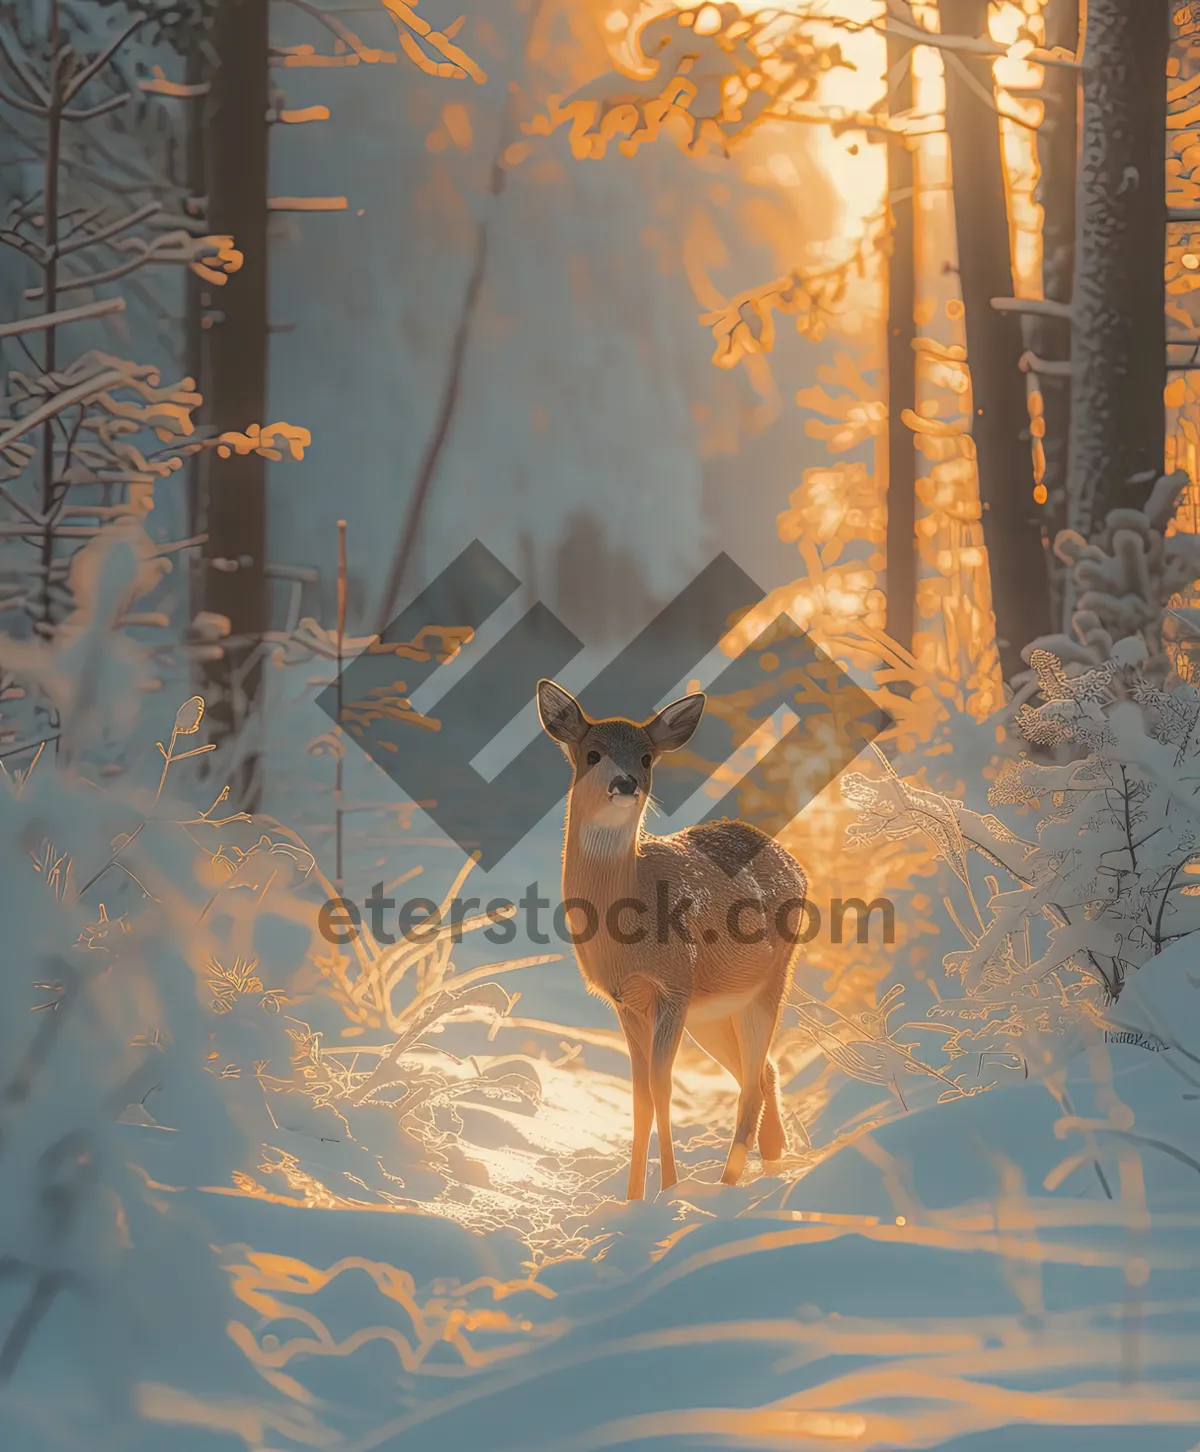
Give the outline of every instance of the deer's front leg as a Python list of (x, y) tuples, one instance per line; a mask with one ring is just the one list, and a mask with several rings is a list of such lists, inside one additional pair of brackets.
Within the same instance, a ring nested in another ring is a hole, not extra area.
[(687, 1005), (663, 998), (657, 1001), (650, 1067), (650, 1087), (657, 1123), (660, 1156), (661, 1190), (668, 1189), (677, 1182), (671, 1119), (671, 1100), (674, 1064), (684, 1028)]
[(648, 1147), (653, 1117), (653, 1105), (650, 1082), (650, 1059), (653, 1028), (651, 1022), (645, 1015), (632, 1008), (620, 1006), (618, 1012), (630, 1054), (633, 1103), (633, 1139), (627, 1195), (628, 1201), (644, 1198), (646, 1180)]

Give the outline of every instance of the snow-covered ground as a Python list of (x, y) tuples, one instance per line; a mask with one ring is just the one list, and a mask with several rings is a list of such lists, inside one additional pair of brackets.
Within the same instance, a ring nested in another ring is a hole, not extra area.
[[(732, 1081), (685, 1042), (673, 1102), (682, 1181), (639, 1205), (623, 1201), (631, 1116), (627, 1055), (608, 1009), (586, 993), (565, 945), (469, 933), (451, 952), (361, 957), (316, 935), (334, 861), (333, 744), (308, 677), (329, 679), (328, 661), (271, 677), (267, 812), (246, 823), (218, 795), (228, 764), (186, 760), (200, 724), (188, 687), (168, 680), (133, 719), (145, 662), (92, 627), (21, 655), (20, 670), (49, 690), (68, 723), (61, 759), (0, 786), (0, 1452), (369, 1452), (582, 1452), (586, 1449), (948, 1448), (960, 1452), (1194, 1452), (1200, 1445), (1200, 938), (1182, 937), (1131, 975), (1112, 1017), (1117, 1035), (1032, 1036), (1027, 1057), (983, 1052), (949, 1060), (930, 1012), (947, 990), (941, 955), (963, 946), (944, 907), (948, 873), (896, 872), (897, 944), (812, 945), (779, 1036), (793, 1151), (774, 1176), (753, 1160), (741, 1187), (716, 1184), (734, 1116)], [(425, 580), (476, 532), (552, 607), (609, 654), (721, 547), (769, 587), (799, 567), (774, 517), (822, 450), (782, 399), (839, 350), (780, 331), (777, 398), (711, 364), (697, 279), (724, 297), (795, 266), (798, 243), (838, 234), (841, 210), (828, 177), (800, 155), (789, 204), (767, 214), (780, 182), (709, 171), (664, 148), (571, 169), (558, 141), (516, 171), (497, 215), (458, 417), (412, 575)], [(272, 561), (323, 567), (304, 607), (329, 620), (336, 519), (350, 517), (350, 628), (365, 629), (435, 409), (492, 145), (436, 151), (448, 98), (407, 71), (289, 70), (289, 104), (334, 103), (330, 127), (296, 129), (274, 149), (274, 191), (347, 196), (347, 212), (278, 228), (272, 260), (275, 339), (271, 413), (312, 427), (313, 449), (272, 477)], [(346, 890), (359, 902), (377, 880), (395, 896), (451, 893), (464, 857), (365, 757), (347, 756)], [(832, 786), (795, 842), (820, 891), (892, 870), (887, 840), (844, 865)], [(554, 901), (561, 843), (557, 809), (494, 871), (466, 878), (464, 893), (517, 900), (532, 881)], [(983, 813), (995, 734), (965, 732), (908, 759)], [(467, 106), (480, 139), (494, 133), (522, 19), (515, 11), (484, 57), (501, 84)], [(683, 220), (702, 204), (730, 222), (727, 236)], [(163, 492), (152, 529), (183, 522)], [(604, 661), (580, 656), (579, 682)], [(102, 575), (110, 605), (125, 585)]]
[[(1138, 1042), (1082, 1043), (1059, 1075), (970, 1064), (949, 1101), (934, 1078), (893, 1090), (833, 1067), (790, 1010), (782, 1042), (794, 1149), (781, 1174), (716, 1185), (734, 1113), (731, 1081), (685, 1044), (673, 1102), (683, 1178), (671, 1192), (631, 1206), (622, 1199), (630, 1120), (627, 1059), (604, 1006), (587, 996), (567, 950), (521, 940), (493, 949), (469, 933), (448, 965), (427, 954), (379, 1001), (311, 930), (322, 888), (294, 829), (264, 821), (217, 826), (203, 787), (181, 761), (156, 806), (159, 765), (133, 752), (106, 792), (39, 768), (21, 789), (9, 783), (1, 878), (6, 924), (0, 1141), (0, 1443), (23, 1452), (337, 1448), (562, 1452), (606, 1448), (783, 1448), (1126, 1449), (1190, 1452), (1200, 1437), (1200, 997), (1196, 940), (1182, 938), (1132, 978), (1114, 1014)], [(461, 860), (418, 813), (390, 852), (356, 827), (348, 878), (392, 880), (422, 860), (421, 890), (445, 894)], [(558, 831), (552, 817), (486, 883), (497, 896), (556, 879)], [(365, 1104), (359, 1091), (406, 1024), (412, 1031), (393, 1088)], [(439, 993), (488, 966), (479, 993), (475, 1014), (448, 1020)], [(328, 805), (315, 788), (330, 758), (307, 759), (312, 827)], [(807, 964), (797, 980), (801, 999), (823, 1001), (828, 984)], [(913, 982), (913, 963), (894, 951), (880, 985)], [(840, 1019), (863, 1053), (879, 1028)], [(383, 789), (358, 762), (349, 789)], [(503, 962), (549, 954), (558, 959), (504, 972)], [(408, 1006), (423, 994), (432, 1014), (424, 1029)], [(122, 863), (79, 893), (113, 855)]]

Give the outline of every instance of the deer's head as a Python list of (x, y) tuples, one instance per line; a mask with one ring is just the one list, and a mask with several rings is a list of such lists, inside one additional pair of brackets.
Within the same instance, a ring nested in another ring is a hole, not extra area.
[(650, 791), (654, 764), (663, 753), (680, 749), (691, 738), (699, 724), (706, 703), (703, 693), (690, 694), (668, 705), (649, 720), (639, 723), (622, 718), (590, 719), (569, 692), (550, 680), (540, 680), (537, 690), (538, 711), (544, 730), (559, 744), (573, 770), (570, 798), (572, 816), (598, 828), (635, 828), (644, 811)]

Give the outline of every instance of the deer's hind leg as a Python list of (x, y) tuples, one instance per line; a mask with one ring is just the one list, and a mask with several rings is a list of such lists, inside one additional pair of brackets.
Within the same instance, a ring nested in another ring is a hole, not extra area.
[(783, 998), (791, 977), (791, 963), (785, 960), (780, 978), (769, 985), (758, 997), (762, 1012), (770, 1018), (761, 1076), (764, 1104), (759, 1131), (759, 1146), (763, 1161), (778, 1161), (787, 1151), (787, 1134), (783, 1121), (779, 1074), (777, 1065), (769, 1051), (778, 1026)]
[(779, 1075), (777, 1065), (769, 1055), (764, 1060), (762, 1079), (763, 1089), (763, 1111), (759, 1129), (759, 1148), (763, 1161), (778, 1161), (787, 1152), (787, 1134), (783, 1122)]
[(755, 1142), (764, 1108), (765, 1068), (768, 1050), (778, 1014), (778, 1005), (760, 996), (754, 1000), (732, 1020), (737, 1041), (742, 1072), (736, 1127), (722, 1178), (723, 1184), (737, 1184), (744, 1169), (747, 1157)]

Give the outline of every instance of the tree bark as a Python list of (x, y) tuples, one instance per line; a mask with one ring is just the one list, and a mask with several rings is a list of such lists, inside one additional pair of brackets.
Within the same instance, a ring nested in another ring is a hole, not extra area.
[[(911, 650), (916, 620), (916, 465), (913, 435), (901, 417), (904, 409), (915, 409), (916, 359), (914, 348), (915, 276), (913, 196), (914, 170), (912, 154), (903, 137), (891, 136), (888, 141), (888, 193), (892, 220), (888, 283), (887, 349), (888, 365), (888, 466), (886, 564), (886, 618), (888, 635), (906, 650)], [(911, 42), (891, 35), (887, 43), (888, 74), (898, 76), (889, 92), (888, 107), (894, 113), (912, 108)]]
[[(204, 139), (204, 162), (209, 232), (232, 236), (244, 262), (221, 289), (211, 289), (210, 326), (203, 330), (203, 374), (208, 385), (205, 416), (218, 430), (245, 429), (250, 423), (266, 424), (268, 352), (267, 200), (268, 184), (268, 0), (223, 0), (216, 14), (212, 35), (217, 61)], [(253, 654), (269, 622), (266, 583), (266, 460), (254, 453), (221, 458), (206, 450), (200, 487), (202, 523), (208, 537), (202, 556), (204, 608), (229, 618), (231, 638), (224, 660), (211, 670), (211, 732), (216, 739), (230, 736), (250, 721), (262, 675)], [(258, 795), (256, 760), (245, 756), (238, 781), (230, 785), (240, 808), (253, 811)]]
[(1171, 6), (1161, 0), (1088, 0), (1084, 57), (1072, 352), (1069, 523), (1085, 535), (1115, 507), (1141, 507), (1164, 466), (1165, 418), (1163, 394), (1166, 346), (1164, 265), (1166, 221), (1165, 182), (1166, 80)]
[[(1025, 376), (1019, 366), (1024, 348), (1020, 318), (991, 308), (992, 297), (1013, 295), (1013, 270), (999, 117), (965, 78), (960, 67), (970, 72), (989, 97), (995, 95), (991, 60), (970, 59), (965, 54), (944, 58), (946, 69), (947, 124), (951, 155), (959, 265), (973, 403), (972, 433), (977, 456), (984, 540), (988, 550), (998, 647), (1005, 679), (1022, 669), (1021, 648), (1051, 628), (1045, 544), (1035, 501), (1030, 428)], [(942, 32), (985, 37), (988, 29), (988, 0), (940, 0)]]
[[(205, 376), (208, 351), (204, 334), (206, 298), (213, 290), (210, 284), (188, 269), (185, 276), (185, 367), (203, 401), (193, 417), (201, 426), (207, 422), (208, 381)], [(198, 223), (206, 219), (205, 135), (209, 121), (210, 97), (197, 98), (189, 108), (185, 163), (188, 192), (187, 215)], [(204, 531), (207, 515), (204, 452), (193, 456), (188, 464), (188, 537), (195, 537)], [(192, 616), (209, 606), (205, 579), (210, 570), (206, 550), (188, 552), (189, 586), (189, 610)], [(199, 45), (187, 52), (185, 75), (189, 86), (211, 82), (210, 68)]]
[[(46, 260), (43, 269), (43, 311), (52, 315), (57, 311), (59, 212), (61, 181), (60, 173), (63, 115), (63, 65), (58, 56), (62, 41), (57, 0), (51, 0), (49, 31), (49, 93), (47, 105), (43, 194), (43, 243)], [(41, 512), (47, 521), (41, 549), (42, 579), (40, 622), (47, 628), (54, 624), (52, 572), (55, 560), (55, 529), (51, 522), (57, 501), (54, 453), (55, 420), (51, 419), (43, 425), (41, 436)], [(45, 331), (43, 341), (43, 370), (48, 377), (57, 369), (57, 329), (49, 326)]]
[[(1044, 72), (1043, 93), (1045, 117), (1036, 142), (1040, 172), (1036, 198), (1043, 210), (1043, 290), (1045, 298), (1069, 306), (1073, 294), (1078, 160), (1079, 80), (1075, 72), (1047, 67)], [(1042, 482), (1047, 492), (1042, 511), (1043, 528), (1051, 543), (1067, 523), (1067, 493), (1071, 379), (1044, 375), (1038, 379), (1042, 403)], [(1032, 352), (1049, 361), (1069, 361), (1071, 338), (1069, 322), (1029, 316), (1025, 321), (1025, 339)], [(1049, 0), (1044, 12), (1047, 48), (1060, 47), (1077, 54), (1080, 40), (1080, 0)], [(1062, 620), (1064, 570), (1050, 555), (1048, 562), (1051, 619)]]

